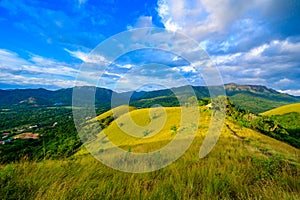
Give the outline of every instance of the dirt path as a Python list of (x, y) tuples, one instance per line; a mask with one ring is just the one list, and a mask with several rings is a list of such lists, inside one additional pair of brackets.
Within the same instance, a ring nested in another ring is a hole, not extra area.
[(244, 140), (245, 138), (246, 137), (242, 137), (237, 134), (236, 131), (235, 131), (227, 124), (226, 123), (226, 127), (230, 130), (234, 137), (235, 137), (240, 140)]

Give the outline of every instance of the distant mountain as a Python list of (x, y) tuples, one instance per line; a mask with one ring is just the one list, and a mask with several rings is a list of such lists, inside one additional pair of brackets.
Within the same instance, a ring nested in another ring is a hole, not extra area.
[[(281, 106), (288, 104), (300, 102), (300, 97), (296, 97), (291, 95), (281, 93), (275, 90), (259, 85), (240, 85), (232, 83), (224, 85), (227, 96), (229, 96), (237, 106), (243, 109), (249, 110), (255, 113), (259, 113)], [(126, 99), (130, 99), (133, 104), (138, 107), (148, 107), (154, 104), (160, 104), (165, 106), (178, 104), (178, 101), (174, 93), (174, 90), (179, 95), (184, 93), (189, 86), (185, 86), (174, 88), (154, 91), (144, 92), (146, 91), (117, 93), (108, 89), (86, 86), (78, 88), (85, 89), (95, 90), (95, 104), (109, 104), (113, 94), (117, 97), (118, 101), (115, 106), (122, 104), (124, 104)], [(24, 89), (4, 90), (0, 90), (0, 105), (3, 106), (22, 105), (33, 106), (40, 106), (44, 105), (48, 106), (63, 105), (72, 106), (72, 98), (73, 88), (62, 89), (54, 91), (52, 91), (40, 88), (41, 89)], [(210, 97), (209, 89), (205, 86), (193, 86), (194, 91), (198, 99)], [(217, 87), (211, 88), (218, 89)]]
[[(54, 91), (52, 91), (40, 88), (41, 89), (24, 89), (4, 90), (0, 90), (0, 105), (4, 106), (21, 105), (25, 102), (27, 102), (30, 100), (34, 100), (35, 105), (39, 105), (40, 106), (44, 105), (48, 106), (61, 105), (65, 105), (69, 106), (72, 105), (72, 98), (73, 88), (61, 89)], [(85, 86), (87, 87), (81, 87), (81, 89), (89, 89), (96, 90), (95, 95), (96, 103), (105, 103), (110, 101), (113, 91), (108, 89), (91, 87)]]
[[(238, 107), (256, 113), (260, 113), (274, 108), (293, 103), (300, 102), (300, 97), (296, 97), (291, 95), (281, 93), (275, 90), (268, 88), (264, 86), (256, 85), (240, 85), (231, 83), (229, 84), (225, 84), (224, 87), (226, 94), (234, 103)], [(188, 87), (186, 86), (176, 88), (154, 91), (144, 93), (139, 99), (138, 101), (141, 102), (141, 100), (147, 105), (150, 101), (158, 103), (158, 97), (162, 98), (166, 101), (174, 102), (174, 98), (176, 98), (172, 90), (180, 91), (183, 91)], [(210, 95), (208, 87), (204, 86), (192, 86), (198, 99), (209, 97)], [(220, 89), (220, 87), (211, 87), (212, 90)]]
[(268, 88), (264, 86), (256, 85), (239, 85), (231, 83), (225, 85), (227, 96), (229, 96), (232, 101), (238, 106), (244, 109), (249, 110), (255, 113), (260, 113), (274, 108), (293, 103), (296, 103), (300, 101), (300, 97), (293, 96), (288, 94), (281, 93), (275, 90)]

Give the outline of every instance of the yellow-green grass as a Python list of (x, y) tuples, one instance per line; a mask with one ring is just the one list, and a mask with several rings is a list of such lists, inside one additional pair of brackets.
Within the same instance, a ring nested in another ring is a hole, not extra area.
[(300, 113), (300, 103), (294, 103), (296, 104), (291, 104), (283, 106), (267, 111), (263, 113), (260, 114), (262, 115), (281, 115), (294, 112)]
[[(209, 126), (210, 120), (210, 112), (202, 108), (195, 138), (190, 147), (183, 156), (167, 167), (153, 172), (142, 174), (125, 173), (110, 168), (102, 164), (89, 154), (82, 153), (65, 160), (48, 160), (44, 162), (31, 162), (23, 161), (19, 163), (0, 165), (0, 194), (3, 199), (127, 199), (299, 199), (300, 189), (300, 175), (299, 150), (286, 144), (247, 128), (242, 128), (230, 121), (226, 120), (219, 140), (211, 152), (203, 159), (199, 159), (199, 150)], [(180, 114), (178, 108), (165, 108), (168, 118), (161, 132), (147, 138), (138, 139), (122, 136), (122, 132), (118, 128), (117, 122), (130, 123), (125, 115), (129, 115), (140, 125), (147, 125), (151, 117), (148, 109), (134, 110), (116, 119), (105, 131), (109, 138), (118, 145), (131, 145), (133, 151), (144, 150), (151, 147), (146, 144), (152, 144), (155, 148), (160, 147), (165, 140), (171, 140), (174, 136), (169, 126), (177, 125)], [(123, 142), (119, 142), (114, 134), (124, 138)], [(87, 151), (82, 146), (82, 152)]]
[[(108, 127), (103, 131), (107, 138), (108, 139), (118, 146), (125, 146), (129, 145), (134, 146), (138, 144), (144, 144), (156, 142), (161, 141), (166, 141), (171, 140), (174, 136), (171, 129), (172, 126), (179, 126), (180, 122), (180, 108), (165, 108), (166, 114), (158, 108), (151, 108), (153, 109), (144, 109), (134, 110), (131, 112), (121, 116), (116, 120)], [(151, 122), (150, 110), (154, 113), (157, 112), (158, 117)], [(149, 136), (143, 137), (148, 132)], [(163, 127), (160, 126), (162, 123)], [(164, 124), (164, 119), (166, 121)]]
[[(25, 162), (0, 166), (1, 187), (0, 192), (3, 198), (18, 199), (298, 199), (300, 190), (299, 179), (299, 168), (286, 162), (280, 163), (273, 162), (271, 158), (252, 148), (251, 141), (250, 143), (236, 139), (228, 134), (228, 138), (221, 136), (220, 140), (210, 154), (204, 159), (198, 159), (198, 153), (202, 138), (198, 137), (187, 152), (179, 159), (168, 167), (154, 172), (143, 174), (133, 174), (120, 172), (105, 166), (89, 155), (71, 158), (67, 160), (39, 162)], [(282, 144), (291, 156), (299, 154), (298, 150)], [(261, 141), (269, 143), (271, 147), (277, 147), (278, 143), (272, 145), (273, 141), (264, 141), (270, 139), (262, 137)], [(279, 147), (274, 150), (286, 154)], [(275, 170), (274, 174), (269, 170)]]
[[(164, 117), (164, 112), (157, 108), (134, 109), (132, 106), (130, 113), (123, 111), (128, 109), (124, 106), (116, 108), (124, 113), (120, 114), (117, 119), (112, 122), (108, 127), (98, 134), (98, 138), (91, 145), (98, 149), (97, 143), (101, 143), (101, 148), (111, 148), (113, 147), (109, 145), (106, 147), (102, 144), (108, 141), (126, 150), (130, 147), (130, 150), (134, 152), (148, 152), (157, 150), (168, 144), (175, 136), (172, 127), (176, 126), (178, 129), (176, 134), (180, 134), (182, 127), (180, 129), (181, 113), (181, 107), (164, 107), (166, 120)], [(234, 131), (238, 137), (243, 138), (242, 141), (248, 143), (248, 149), (252, 151), (271, 151), (268, 153), (273, 153), (291, 161), (295, 163), (299, 159), (294, 152), (295, 148), (291, 147), (287, 144), (274, 139), (259, 133), (251, 129), (241, 128), (229, 120), (225, 120), (221, 135), (226, 138), (232, 138), (239, 139), (231, 132)], [(211, 112), (204, 107), (200, 107), (201, 112), (197, 126), (196, 137), (203, 139), (206, 135), (209, 127), (211, 118)], [(113, 113), (109, 111), (97, 117), (105, 118)], [(86, 154), (89, 152), (84, 148), (78, 152), (78, 155)], [(153, 130), (146, 136), (143, 135), (146, 130)], [(188, 115), (187, 121), (192, 120), (192, 115)], [(138, 127), (133, 126), (133, 123), (140, 126)], [(165, 120), (162, 127), (159, 125)], [(152, 119), (154, 115), (159, 117)], [(158, 124), (154, 123), (157, 119)], [(288, 151), (292, 148), (292, 152)], [(152, 124), (151, 121), (155, 121)], [(195, 136), (191, 134), (190, 136)]]
[[(98, 139), (90, 145), (96, 148), (101, 148), (95, 144), (99, 143), (102, 149), (105, 148), (110, 148), (113, 146), (106, 141), (111, 141), (114, 145), (119, 146), (126, 150), (129, 148), (134, 151), (140, 152), (141, 151), (147, 152), (159, 149), (167, 144), (175, 137), (178, 132), (183, 140), (188, 137), (193, 137), (192, 127), (194, 124), (194, 133), (196, 133), (197, 123), (199, 116), (199, 112), (191, 107), (179, 108), (181, 107), (175, 107), (159, 108), (155, 108), (135, 109), (131, 108), (131, 112), (121, 115), (108, 126), (108, 127), (98, 134)], [(208, 116), (200, 115), (199, 125), (209, 124)], [(98, 117), (98, 119), (106, 118), (113, 114), (110, 112), (106, 112)], [(88, 128), (94, 125), (89, 124)], [(173, 130), (175, 126), (177, 130)], [(82, 154), (81, 150), (78, 154)], [(190, 123), (194, 121), (196, 123)], [(103, 142), (106, 146), (104, 147)]]

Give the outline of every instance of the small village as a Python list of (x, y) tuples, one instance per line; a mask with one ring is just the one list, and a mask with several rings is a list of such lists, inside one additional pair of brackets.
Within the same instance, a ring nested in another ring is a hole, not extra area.
[(37, 125), (31, 125), (26, 128), (20, 129), (15, 130), (17, 131), (5, 131), (1, 133), (0, 134), (0, 146), (1, 144), (3, 145), (11, 143), (15, 140), (20, 139), (38, 139), (41, 135), (37, 133), (34, 133), (35, 130), (39, 130), (45, 128), (53, 128), (59, 123), (55, 122), (52, 126), (46, 127), (40, 127)]

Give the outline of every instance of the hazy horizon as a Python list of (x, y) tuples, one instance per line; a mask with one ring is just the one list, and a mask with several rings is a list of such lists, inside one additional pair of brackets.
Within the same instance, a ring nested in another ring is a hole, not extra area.
[[(114, 89), (102, 87), (96, 86), (82, 85), (84, 86), (77, 86), (79, 87), (94, 87), (101, 88), (109, 90), (111, 90), (114, 92), (120, 93), (133, 92), (146, 92), (157, 91), (162, 90), (175, 88), (187, 86), (198, 87), (208, 87), (205, 85), (184, 85), (175, 87), (165, 88), (156, 88), (152, 90), (146, 90), (148, 89), (142, 90), (137, 90), (119, 91), (115, 91)], [(68, 89), (76, 87), (76, 86), (70, 86), (72, 87), (60, 88), (52, 89), (41, 87), (37, 87), (19, 88), (8, 88), (0, 89), (1, 90), (14, 90), (21, 89), (19, 90), (34, 89), (44, 89), (50, 91), (56, 91), (64, 89)], [(290, 95), (298, 97), (300, 97), (300, 95), (294, 95), (284, 91), (278, 90), (268, 87), (264, 86), (264, 85), (246, 84), (228, 83), (224, 83), (224, 86), (232, 84), (240, 86), (246, 85), (253, 86), (260, 86), (265, 87), (269, 89), (273, 89), (274, 90), (281, 93)]]

